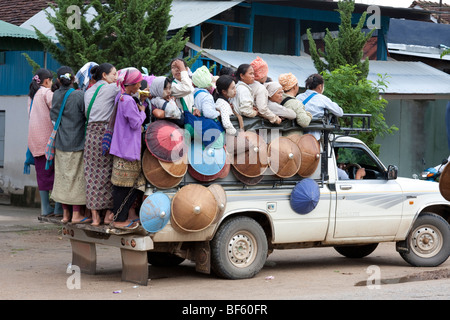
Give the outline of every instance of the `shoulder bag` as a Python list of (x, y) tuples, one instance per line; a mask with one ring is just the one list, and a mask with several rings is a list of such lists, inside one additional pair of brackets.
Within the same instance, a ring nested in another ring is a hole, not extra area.
[(58, 117), (53, 130), (46, 146), (45, 151), (45, 156), (47, 160), (45, 168), (47, 171), (50, 167), (51, 162), (54, 158), (55, 154), (55, 139), (57, 131), (61, 121), (63, 111), (69, 95), (75, 90), (72, 88), (67, 91), (67, 92), (64, 97), (64, 99), (61, 106)]

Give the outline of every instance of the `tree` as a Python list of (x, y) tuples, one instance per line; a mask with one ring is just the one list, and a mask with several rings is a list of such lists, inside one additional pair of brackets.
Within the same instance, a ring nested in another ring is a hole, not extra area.
[[(55, 12), (55, 17), (47, 15), (48, 20), (55, 28), (58, 43), (55, 43), (44, 35), (37, 29), (36, 32), (45, 49), (53, 55), (57, 61), (64, 65), (70, 66), (75, 70), (79, 70), (86, 62), (93, 61), (99, 63), (108, 62), (115, 65), (117, 69), (133, 66), (137, 68), (146, 67), (152, 74), (163, 74), (169, 71), (169, 63), (172, 58), (176, 57), (189, 39), (184, 37), (186, 28), (182, 28), (170, 39), (166, 33), (170, 22), (170, 9), (172, 0), (110, 0), (104, 1), (96, 0), (90, 1), (87, 5), (85, 0), (55, 0), (56, 6), (51, 5)], [(88, 13), (89, 8), (95, 9), (97, 15), (88, 22)]]
[[(332, 71), (346, 64), (352, 65), (356, 65), (361, 72), (359, 77), (367, 77), (369, 69), (368, 57), (362, 62), (363, 54), (363, 48), (375, 29), (366, 34), (362, 33), (362, 29), (366, 20), (367, 12), (364, 12), (361, 16), (358, 23), (354, 29), (352, 26), (352, 14), (354, 10), (354, 0), (338, 1), (338, 11), (340, 15), (341, 22), (339, 28), (339, 34), (335, 39), (327, 28), (326, 33), (324, 38), (325, 46), (325, 52), (317, 48), (309, 28), (307, 34), (309, 40), (310, 52), (312, 58), (315, 66), (319, 73), (326, 71)], [(322, 58), (326, 59), (323, 62)]]
[(383, 136), (387, 134), (391, 134), (399, 129), (395, 126), (387, 126), (384, 116), (384, 111), (388, 101), (380, 96), (380, 92), (384, 91), (387, 87), (387, 76), (378, 75), (379, 79), (375, 83), (360, 76), (361, 72), (356, 65), (351, 66), (347, 64), (339, 67), (332, 71), (323, 73), (326, 84), (324, 94), (337, 103), (343, 108), (345, 113), (371, 114), (371, 132), (360, 133), (358, 137), (368, 145), (375, 154), (379, 154), (380, 145), (375, 143), (376, 136)]

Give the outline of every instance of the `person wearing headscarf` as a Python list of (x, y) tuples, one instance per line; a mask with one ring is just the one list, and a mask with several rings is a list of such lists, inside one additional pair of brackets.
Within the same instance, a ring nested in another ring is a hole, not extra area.
[(267, 82), (264, 84), (268, 92), (268, 108), (275, 114), (281, 118), (284, 119), (292, 120), (296, 118), (296, 113), (291, 109), (285, 107), (281, 105), (283, 98), (283, 89), (281, 85), (277, 82)]
[(117, 111), (115, 120), (114, 131), (111, 142), (110, 152), (114, 157), (111, 181), (113, 185), (114, 217), (114, 221), (113, 226), (117, 228), (130, 229), (136, 229), (139, 225), (139, 220), (134, 209), (132, 207), (134, 203), (142, 193), (142, 188), (145, 187), (145, 180), (141, 168), (141, 142), (142, 144), (141, 129), (142, 125), (146, 117), (145, 111), (145, 107), (137, 103), (133, 96), (137, 93), (140, 88), (143, 77), (140, 71), (135, 68), (127, 68), (119, 71), (117, 83), (120, 91), (115, 100), (117, 104)]
[(95, 82), (95, 81), (92, 76), (92, 72), (91, 71), (93, 67), (98, 66), (98, 64), (94, 62), (88, 62), (79, 70), (75, 76), (75, 83), (77, 83), (80, 90), (85, 91), (91, 87)]
[[(55, 171), (55, 178), (51, 198), (55, 201), (61, 203), (63, 208), (63, 223), (71, 222), (74, 223), (89, 223), (93, 221), (84, 215), (84, 207), (86, 204), (86, 186), (84, 174), (84, 163), (83, 158), (85, 139), (85, 125), (86, 121), (84, 99), (84, 91), (80, 90), (75, 90), (69, 95), (65, 105), (55, 139), (55, 155), (54, 159)], [(61, 85), (59, 89), (54, 92), (52, 103), (53, 106), (50, 111), (50, 117), (53, 122), (56, 122), (65, 96), (68, 91), (73, 88), (74, 78), (74, 72), (70, 67), (64, 66), (57, 70), (57, 80)], [(70, 212), (72, 208), (72, 218)]]
[(281, 118), (279, 117), (270, 110), (267, 105), (268, 103), (268, 94), (266, 89), (263, 83), (265, 83), (267, 79), (268, 71), (268, 65), (264, 60), (258, 57), (249, 64), (253, 67), (254, 73), (254, 82), (249, 85), (252, 90), (253, 95), (254, 99), (254, 104), (257, 108), (259, 116), (263, 117), (272, 123), (279, 124), (281, 123)]
[(150, 86), (149, 90), (151, 97), (151, 105), (159, 110), (163, 110), (165, 112), (163, 114), (165, 119), (171, 120), (175, 123), (179, 125), (183, 125), (183, 115), (182, 111), (171, 97), (171, 84), (168, 78), (163, 76), (159, 76), (154, 78)]
[(310, 124), (312, 117), (311, 113), (307, 112), (303, 104), (299, 100), (295, 99), (295, 96), (298, 92), (299, 88), (297, 78), (291, 73), (280, 74), (278, 81), (282, 87), (284, 92), (282, 96), (284, 98), (280, 104), (285, 107), (293, 110), (296, 114), (296, 123), (303, 128), (307, 127)]
[(192, 77), (192, 81), (195, 87), (194, 92), (194, 108), (199, 110), (200, 114), (209, 119), (215, 119), (219, 117), (220, 113), (216, 109), (214, 99), (209, 90), (213, 85), (212, 76), (207, 67), (203, 65), (194, 72)]

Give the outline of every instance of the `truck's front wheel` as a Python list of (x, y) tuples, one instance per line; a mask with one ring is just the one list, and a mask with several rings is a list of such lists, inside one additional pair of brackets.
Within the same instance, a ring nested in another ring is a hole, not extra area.
[(433, 267), (438, 266), (447, 260), (450, 254), (450, 226), (448, 222), (440, 216), (432, 213), (422, 213), (415, 222), (406, 240), (406, 243), (408, 250), (407, 252), (400, 252), (401, 257), (407, 262), (413, 266), (418, 267)]
[(232, 218), (222, 224), (211, 242), (211, 265), (212, 269), (218, 276), (230, 279), (241, 279), (250, 278), (257, 274), (261, 269), (266, 261), (268, 248), (267, 239), (264, 231), (260, 225), (253, 219), (244, 216)]

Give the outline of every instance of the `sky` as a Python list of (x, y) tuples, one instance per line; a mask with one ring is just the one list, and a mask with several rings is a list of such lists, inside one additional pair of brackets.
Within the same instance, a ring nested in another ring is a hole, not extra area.
[[(368, 4), (372, 4), (384, 6), (396, 7), (400, 7), (407, 8), (412, 4), (413, 0), (355, 0), (356, 3)], [(450, 5), (450, 0), (443, 0), (442, 3)], [(433, 2), (439, 3), (439, 0), (430, 0)]]

